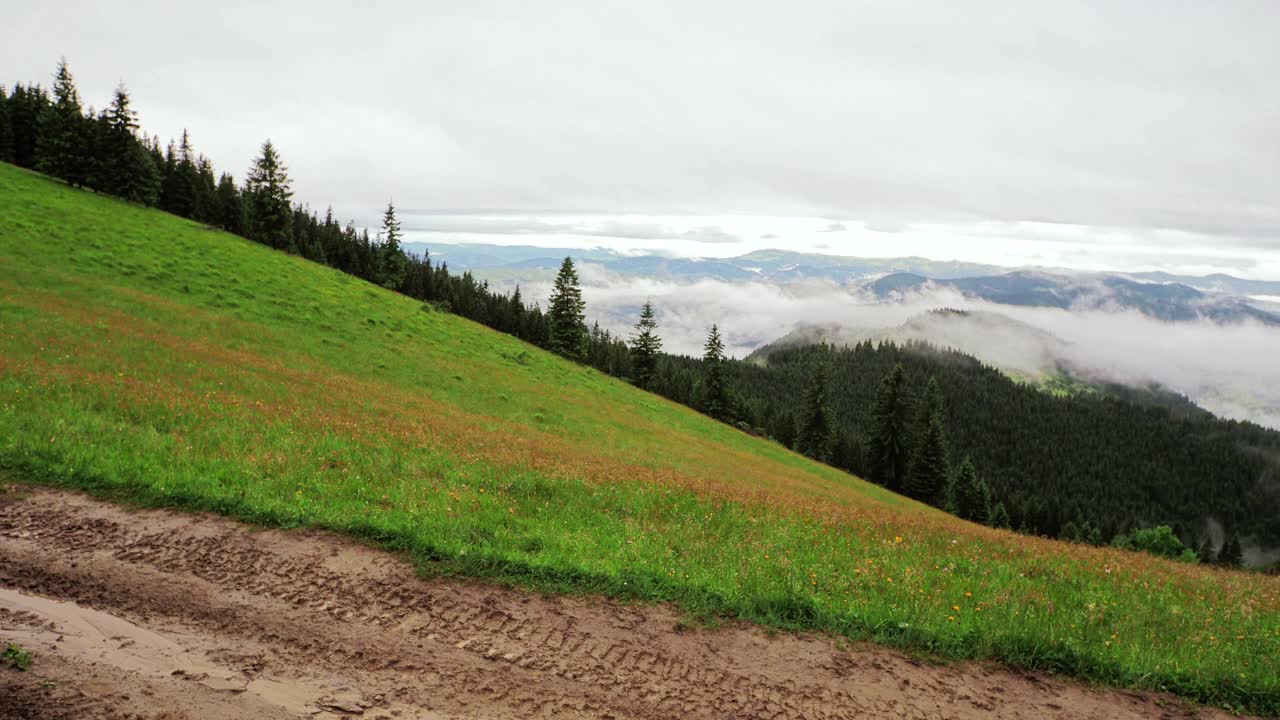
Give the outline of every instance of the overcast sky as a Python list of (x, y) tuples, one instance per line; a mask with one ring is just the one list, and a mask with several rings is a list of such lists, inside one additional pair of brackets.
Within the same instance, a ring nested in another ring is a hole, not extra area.
[[(1078, 258), (1080, 266), (1137, 264), (1280, 278), (1280, 2), (1160, 0), (929, 2), (676, 2), (264, 3), (94, 2), (12, 3), (0, 53), (0, 81), (48, 80), (59, 55), (66, 55), (87, 101), (102, 106), (119, 80), (128, 82), (145, 128), (169, 136), (189, 127), (197, 147), (240, 178), (262, 139), (272, 137), (292, 169), (298, 199), (359, 215), (391, 198), (406, 209), (516, 209), (659, 218), (690, 213), (729, 242), (617, 238), (611, 243), (721, 256), (764, 244), (847, 254), (919, 254), (991, 262), (1013, 257)], [(748, 219), (784, 216), (850, 230), (801, 239), (750, 225)]]

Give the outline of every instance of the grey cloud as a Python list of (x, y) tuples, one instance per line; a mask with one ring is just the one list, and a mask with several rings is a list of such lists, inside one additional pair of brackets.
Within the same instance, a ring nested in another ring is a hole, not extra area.
[[(738, 2), (611, 4), (580, 0), (554, 4), (390, 2), (369, 10), (346, 3), (253, 3), (242, 0), (202, 5), (142, 0), (122, 14), (90, 0), (16, 4), (6, 12), (9, 31), (0, 51), (6, 81), (47, 80), (59, 53), (68, 56), (87, 101), (103, 107), (119, 78), (128, 81), (145, 127), (167, 138), (189, 127), (197, 144), (220, 165), (241, 176), (261, 140), (270, 134), (294, 172), (297, 194), (314, 205), (377, 207), (392, 195), (418, 207), (599, 208), (636, 213), (759, 214), (900, 218), (902, 223), (1042, 220), (1080, 225), (1191, 230), (1271, 249), (1280, 245), (1280, 161), (1277, 131), (1280, 5), (1270, 0), (1200, 3), (1153, 0), (1028, 3), (1015, 0), (914, 4), (885, 0), (817, 0), (808, 3)], [(188, 43), (174, 27), (200, 27), (201, 43)]]
[(686, 230), (678, 230), (656, 223), (620, 220), (556, 221), (514, 216), (470, 216), (448, 213), (403, 212), (402, 226), (407, 232), (460, 233), (498, 235), (571, 235), (604, 238), (648, 240), (688, 240), (701, 243), (734, 243), (741, 239), (717, 226), (701, 226)]
[(848, 229), (846, 225), (842, 223), (836, 222), (832, 222), (824, 229), (820, 232), (844, 232)]

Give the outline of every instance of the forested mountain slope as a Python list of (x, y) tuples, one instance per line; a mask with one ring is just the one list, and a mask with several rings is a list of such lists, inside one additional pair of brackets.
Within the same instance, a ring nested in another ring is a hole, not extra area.
[[(786, 443), (792, 442), (803, 411), (804, 390), (818, 361), (830, 363), (830, 401), (837, 435), (833, 463), (865, 475), (870, 471), (867, 451), (877, 390), (883, 378), (901, 362), (913, 394), (918, 397), (931, 377), (936, 378), (942, 395), (947, 429), (955, 461), (968, 455), (1009, 513), (1013, 526), (1057, 537), (1067, 522), (1098, 528), (1104, 541), (1132, 528), (1171, 524), (1190, 547), (1201, 547), (1213, 522), (1269, 547), (1280, 543), (1280, 433), (1253, 424), (1218, 419), (1202, 412), (1190, 412), (1165, 396), (1111, 386), (1097, 392), (1052, 394), (1017, 381), (967, 355), (923, 345), (863, 342), (847, 349), (818, 345), (773, 348), (749, 362), (733, 363), (734, 386), (740, 395), (744, 420)], [(674, 388), (688, 363), (673, 359), (669, 378)], [(1221, 545), (1224, 536), (1217, 532), (1212, 543)]]

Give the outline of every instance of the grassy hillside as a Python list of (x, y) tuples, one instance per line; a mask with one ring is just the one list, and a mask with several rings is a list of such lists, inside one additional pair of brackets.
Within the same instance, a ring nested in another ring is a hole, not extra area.
[(1171, 563), (1146, 556), (1036, 540), (961, 522), (490, 330), (324, 268), (167, 215), (68, 188), (11, 166), (0, 165), (0, 469), (14, 478), (80, 488), (148, 503), (209, 509), (268, 524), (320, 526), (355, 533), (414, 554), (429, 572), (469, 574), (542, 588), (675, 601), (696, 614), (728, 614), (783, 627), (819, 629), (960, 658), (994, 658), (1126, 686), (1166, 688), (1197, 699), (1280, 713), (1280, 580)]

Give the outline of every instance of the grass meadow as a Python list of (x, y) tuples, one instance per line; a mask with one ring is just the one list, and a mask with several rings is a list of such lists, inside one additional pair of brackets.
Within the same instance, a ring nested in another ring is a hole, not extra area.
[(478, 577), (547, 591), (595, 593), (640, 601), (670, 601), (699, 618), (739, 618), (779, 628), (820, 631), (949, 659), (994, 659), (1019, 668), (1051, 670), (1101, 684), (1171, 691), (1191, 699), (1264, 714), (1280, 714), (1280, 578), (1186, 565), (1149, 556), (1026, 537), (965, 523), (499, 333), (331, 270), (174, 217), (84, 192), (0, 163), (0, 473), (10, 480), (73, 488), (143, 504), (215, 511), (269, 526), (330, 528), (411, 554), (427, 573)]

